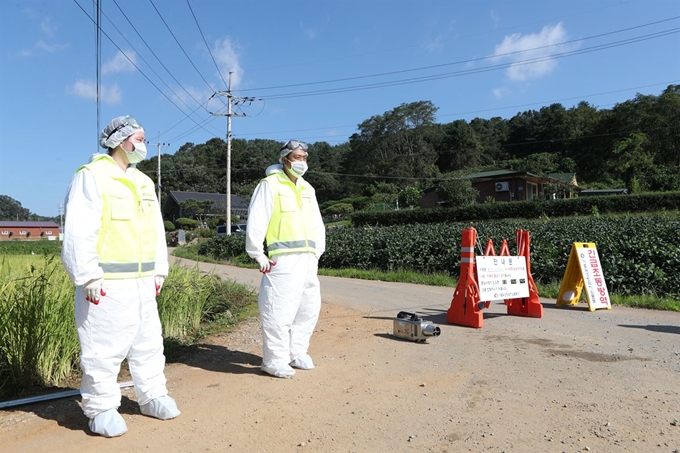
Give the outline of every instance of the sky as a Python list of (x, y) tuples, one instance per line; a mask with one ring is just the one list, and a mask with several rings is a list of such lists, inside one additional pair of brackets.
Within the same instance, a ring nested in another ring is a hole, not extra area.
[[(517, 113), (559, 103), (569, 109), (583, 100), (600, 109), (609, 109), (638, 95), (660, 95), (667, 85), (680, 83), (680, 0), (313, 0), (305, 1), (255, 0), (0, 0), (0, 194), (9, 196), (37, 215), (58, 216), (72, 175), (93, 153), (105, 151), (98, 146), (98, 134), (114, 117), (131, 114), (145, 127), (150, 158), (174, 153), (186, 143), (201, 144), (214, 137), (226, 138), (229, 83), (233, 101), (232, 138), (322, 141), (335, 145), (347, 142), (360, 123), (409, 102), (430, 101), (437, 107), (437, 123), (497, 117), (510, 118)], [(100, 41), (97, 37), (97, 2), (100, 6)]]

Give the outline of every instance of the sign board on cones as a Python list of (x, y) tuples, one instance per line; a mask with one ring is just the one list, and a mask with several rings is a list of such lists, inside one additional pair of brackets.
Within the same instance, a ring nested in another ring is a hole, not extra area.
[(476, 256), (476, 267), (480, 297), (480, 301), (488, 301), (506, 299), (511, 299), (529, 297), (529, 291), (527, 273), (526, 260), (524, 256)]
[(557, 307), (567, 304), (577, 305), (584, 288), (590, 311), (603, 308), (611, 309), (611, 303), (595, 243), (580, 243), (574, 242), (572, 247), (556, 304)]

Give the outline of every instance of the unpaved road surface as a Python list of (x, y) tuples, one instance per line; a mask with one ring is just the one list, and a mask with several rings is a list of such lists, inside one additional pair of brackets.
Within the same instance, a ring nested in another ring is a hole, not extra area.
[[(0, 451), (5, 452), (188, 452), (608, 452), (680, 452), (680, 314), (615, 307), (607, 311), (588, 312), (584, 306), (556, 309), (554, 301), (544, 300), (545, 314), (541, 319), (508, 316), (504, 304), (494, 303), (486, 312), (481, 330), (447, 324), (445, 317), (454, 289), (322, 277), (322, 313), (309, 350), (318, 368), (299, 372), (291, 379), (277, 379), (260, 373), (261, 341), (258, 319), (249, 319), (231, 333), (209, 337), (177, 363), (167, 364), (168, 385), (183, 414), (175, 420), (161, 421), (140, 415), (132, 389), (125, 389), (121, 411), (130, 431), (120, 438), (108, 439), (90, 435), (79, 407), (79, 396), (0, 410)], [(393, 319), (400, 310), (416, 312), (440, 326), (442, 335), (421, 344), (393, 338)], [(258, 271), (205, 264), (200, 267), (256, 288), (260, 279)]]

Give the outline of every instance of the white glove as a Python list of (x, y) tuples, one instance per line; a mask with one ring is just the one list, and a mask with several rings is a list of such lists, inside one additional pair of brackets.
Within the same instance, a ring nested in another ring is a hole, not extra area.
[(95, 305), (99, 303), (100, 295), (105, 297), (105, 293), (102, 287), (103, 283), (103, 278), (97, 278), (89, 281), (83, 285), (83, 289), (85, 293), (85, 299)]
[(256, 260), (258, 263), (260, 268), (260, 272), (265, 273), (269, 272), (271, 268), (271, 264), (267, 256), (263, 254), (257, 257)]
[(159, 296), (161, 291), (162, 285), (163, 287), (165, 277), (161, 275), (156, 275), (154, 278), (156, 290), (156, 296)]

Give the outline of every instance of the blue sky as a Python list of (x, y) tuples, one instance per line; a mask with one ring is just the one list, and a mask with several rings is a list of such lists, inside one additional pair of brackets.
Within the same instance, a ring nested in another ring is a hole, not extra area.
[(680, 0), (497, 0), (327, 0), (323, 1), (103, 0), (99, 116), (97, 121), (97, 62), (93, 0), (0, 0), (0, 195), (8, 195), (38, 215), (57, 216), (71, 176), (98, 149), (97, 134), (113, 117), (132, 113), (146, 129), (150, 157), (156, 156), (159, 133), (163, 153), (175, 153), (185, 142), (202, 143), (214, 137), (226, 138), (226, 117), (210, 114), (225, 112), (225, 99), (213, 94), (226, 90), (230, 71), (234, 96), (255, 99), (238, 105), (233, 112), (247, 115), (231, 120), (234, 138), (345, 142), (362, 121), (406, 103), (427, 100), (439, 108), (437, 122), (446, 123), (459, 119), (503, 117), (558, 102), (569, 108), (582, 100), (605, 110), (638, 94), (659, 95), (668, 84), (680, 82)]

